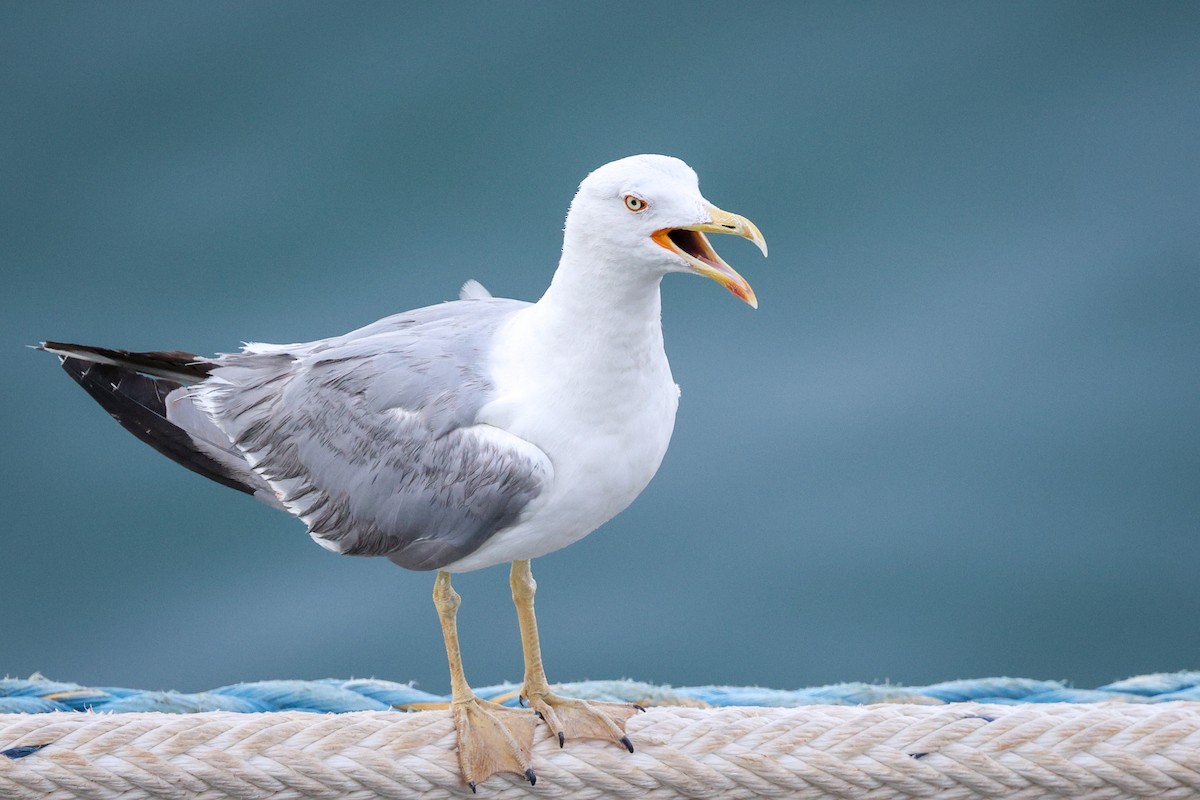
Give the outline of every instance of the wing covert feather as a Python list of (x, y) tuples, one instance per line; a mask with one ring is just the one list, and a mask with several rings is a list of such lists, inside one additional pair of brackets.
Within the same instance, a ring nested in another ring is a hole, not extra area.
[(325, 547), (346, 554), (384, 556), (409, 569), (436, 569), (470, 554), (495, 533), (514, 523), (545, 483), (549, 461), (531, 446), (517, 447), (500, 436), (483, 435), (474, 427), (477, 413), (490, 397), (492, 386), (483, 362), (497, 326), (525, 304), (506, 300), (469, 300), (434, 306), (391, 317), (341, 337), (296, 346), (247, 346), (243, 352), (221, 356), (210, 378), (194, 389), (198, 400), (243, 453), (254, 471), (267, 481), (286, 508), (307, 523), (310, 535)]

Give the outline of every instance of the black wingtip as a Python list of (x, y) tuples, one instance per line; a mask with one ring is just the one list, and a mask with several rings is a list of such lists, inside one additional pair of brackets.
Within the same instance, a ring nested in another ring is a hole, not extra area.
[(147, 377), (132, 369), (68, 357), (60, 357), (62, 369), (98, 402), (122, 427), (159, 452), (188, 469), (218, 483), (248, 494), (254, 494), (255, 488), (246, 484), (226, 467), (199, 449), (188, 434), (167, 418), (166, 401), (171, 391), (180, 388), (181, 384), (169, 380)]
[(47, 340), (38, 344), (35, 349), (53, 353), (61, 358), (73, 358), (84, 362), (106, 364), (157, 378), (162, 378), (189, 385), (204, 381), (216, 366), (214, 362), (189, 352), (181, 351), (156, 351), (138, 352)]

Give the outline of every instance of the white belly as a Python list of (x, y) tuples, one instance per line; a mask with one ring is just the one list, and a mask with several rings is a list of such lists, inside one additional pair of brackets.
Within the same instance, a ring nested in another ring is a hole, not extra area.
[(498, 398), (483, 409), (478, 421), (503, 429), (543, 451), (553, 468), (545, 489), (524, 511), (517, 523), (492, 537), (474, 553), (443, 568), (454, 573), (512, 561), (535, 558), (578, 541), (627, 507), (645, 488), (661, 464), (672, 433), (679, 394), (658, 338), (645, 352), (622, 352), (611, 358), (602, 355), (584, 363), (575, 352), (568, 359), (553, 352), (543, 357), (536, 349), (508, 340), (497, 351), (522, 355), (497, 359), (494, 374)]

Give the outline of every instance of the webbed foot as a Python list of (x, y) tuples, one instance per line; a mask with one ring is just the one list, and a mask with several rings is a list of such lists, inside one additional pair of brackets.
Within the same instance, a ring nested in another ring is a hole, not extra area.
[(537, 720), (535, 715), (525, 710), (509, 708), (473, 696), (465, 700), (452, 702), (451, 707), (458, 740), (458, 755), (463, 777), (474, 793), (477, 785), (498, 772), (509, 772), (524, 776), (532, 784), (536, 783), (536, 777), (530, 765), (531, 751)]
[(597, 739), (611, 741), (621, 745), (631, 753), (635, 750), (625, 731), (626, 722), (642, 708), (635, 704), (590, 701), (562, 697), (547, 690), (531, 690), (522, 694), (529, 706), (544, 720), (558, 740), (560, 747), (564, 746), (567, 739)]

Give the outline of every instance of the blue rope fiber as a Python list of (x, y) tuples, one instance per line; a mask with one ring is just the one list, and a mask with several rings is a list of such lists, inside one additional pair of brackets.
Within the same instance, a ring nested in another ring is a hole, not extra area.
[[(930, 704), (972, 702), (1005, 704), (1058, 702), (1087, 703), (1112, 700), (1143, 703), (1182, 700), (1200, 701), (1200, 671), (1137, 676), (1092, 690), (1070, 688), (1063, 682), (1013, 678), (990, 678), (951, 681), (920, 687), (850, 683), (795, 690), (726, 686), (668, 687), (630, 681), (592, 681), (556, 685), (562, 695), (588, 699), (651, 704), (790, 707), (817, 704), (856, 704), (899, 702)], [(73, 711), (194, 713), (211, 711), (260, 712), (291, 710), (323, 713), (412, 708), (413, 704), (446, 703), (449, 697), (427, 693), (406, 684), (373, 679), (278, 680), (236, 684), (198, 693), (81, 686), (73, 683), (55, 682), (36, 676), (28, 680), (0, 679), (0, 713), (35, 713)], [(478, 695), (511, 706), (518, 705), (518, 684), (502, 684), (475, 690)]]

